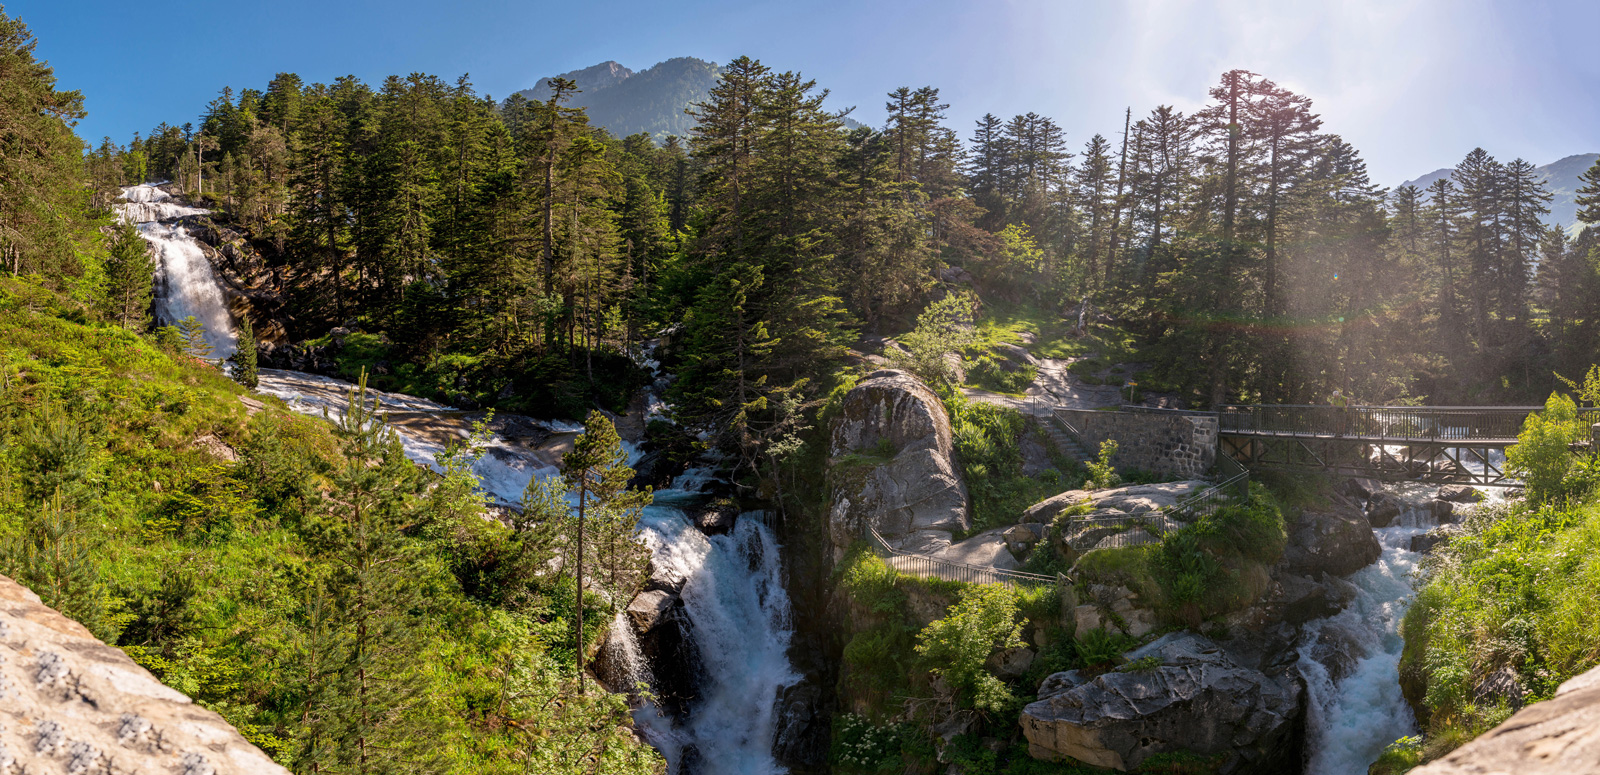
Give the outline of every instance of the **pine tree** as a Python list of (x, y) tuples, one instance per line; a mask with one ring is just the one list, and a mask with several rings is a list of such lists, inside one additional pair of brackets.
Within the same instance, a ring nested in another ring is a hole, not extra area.
[(1576, 191), (1575, 201), (1578, 206), (1577, 219), (1587, 225), (1600, 224), (1600, 158), (1595, 163), (1579, 177), (1583, 184)]
[(191, 315), (179, 321), (178, 327), (183, 344), (184, 353), (199, 359), (206, 359), (212, 354), (213, 349), (206, 337), (206, 332), (203, 324), (195, 316)]
[[(639, 513), (651, 498), (649, 491), (630, 490), (627, 485), (635, 473), (626, 465), (627, 455), (613, 424), (601, 412), (593, 411), (586, 417), (584, 433), (575, 441), (573, 449), (562, 458), (563, 477), (577, 495), (573, 541), (577, 595), (575, 610), (576, 648), (580, 693), (585, 689), (584, 668), (587, 646), (583, 624), (583, 595), (586, 584), (585, 567), (587, 522), (593, 514), (598, 521), (611, 523), (610, 529), (602, 529), (601, 533), (609, 536), (613, 550), (622, 527), (636, 524)], [(633, 587), (644, 568), (638, 551), (633, 551), (626, 561), (620, 559), (599, 576), (608, 576), (619, 590)]]
[(233, 378), (240, 384), (252, 390), (258, 386), (259, 382), (257, 345), (254, 336), (253, 326), (248, 315), (242, 315), (238, 329), (236, 351), (228, 358), (233, 367)]
[(115, 226), (110, 242), (106, 268), (107, 284), (106, 295), (112, 315), (122, 327), (131, 330), (143, 330), (148, 326), (150, 319), (149, 312), (152, 300), (152, 278), (154, 267), (148, 244), (131, 223), (120, 223)]

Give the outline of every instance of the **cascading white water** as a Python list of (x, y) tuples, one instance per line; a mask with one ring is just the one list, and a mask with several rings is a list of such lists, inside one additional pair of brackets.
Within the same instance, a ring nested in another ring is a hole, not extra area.
[(690, 525), (682, 511), (665, 504), (649, 507), (643, 518), (644, 534), (654, 553), (654, 563), (688, 579), (681, 594), (693, 639), (703, 662), (698, 695), (686, 719), (673, 720), (651, 705), (634, 714), (647, 739), (665, 753), (672, 773), (678, 773), (693, 749), (694, 772), (706, 775), (770, 775), (785, 772), (771, 753), (777, 725), (777, 700), (779, 693), (799, 680), (786, 655), (792, 634), (789, 601), (782, 580), (778, 543), (769, 529), (754, 519), (740, 519), (731, 535), (706, 536)]
[[(1433, 488), (1414, 484), (1389, 487), (1408, 505), (1392, 526), (1374, 530), (1383, 551), (1376, 562), (1346, 578), (1358, 590), (1352, 605), (1334, 616), (1308, 623), (1302, 632), (1299, 665), (1308, 687), (1308, 775), (1363, 775), (1391, 741), (1416, 733), (1415, 719), (1400, 690), (1398, 666), (1404, 643), (1398, 628), (1415, 595), (1414, 575), (1422, 556), (1410, 550), (1411, 539), (1433, 526), (1432, 513), (1422, 505), (1430, 498)], [(1337, 680), (1318, 655), (1319, 649), (1338, 653), (1347, 659), (1345, 674)], [(1490, 463), (1503, 467), (1502, 456)]]
[(116, 205), (120, 219), (138, 224), (141, 235), (154, 247), (157, 257), (155, 280), (155, 313), (160, 322), (172, 325), (192, 315), (204, 326), (206, 340), (212, 349), (211, 358), (227, 358), (236, 350), (237, 335), (222, 289), (209, 262), (199, 244), (183, 227), (162, 221), (185, 216), (206, 214), (210, 211), (172, 203), (170, 195), (152, 186), (142, 185), (123, 189), (122, 197), (126, 202)]
[[(666, 755), (675, 774), (691, 748), (697, 775), (761, 775), (785, 772), (772, 755), (779, 691), (799, 680), (786, 655), (791, 636), (790, 607), (781, 572), (780, 548), (772, 532), (757, 519), (740, 519), (731, 535), (707, 536), (693, 526), (679, 505), (701, 498), (700, 489), (715, 477), (712, 469), (699, 466), (678, 477), (671, 488), (658, 491), (641, 518), (641, 532), (653, 552), (653, 565), (669, 576), (687, 579), (681, 593), (691, 637), (702, 660), (696, 696), (687, 719), (672, 719), (652, 704), (642, 707), (634, 715), (647, 740)], [(458, 410), (424, 399), (368, 389), (368, 395), (390, 419), (409, 458), (438, 471), (436, 457), (450, 441), (465, 441), (470, 425)], [(504, 503), (517, 503), (530, 478), (557, 475), (559, 470), (521, 447), (495, 435), (474, 468), (486, 492)], [(328, 377), (262, 368), (258, 391), (281, 398), (294, 410), (308, 414), (338, 416), (345, 408), (350, 383)], [(628, 683), (653, 681), (630, 622), (620, 613), (607, 646), (611, 663), (622, 668)], [(548, 429), (556, 433), (578, 433), (579, 425), (549, 422)], [(420, 426), (411, 421), (419, 416), (446, 421)], [(630, 460), (638, 455), (629, 444)]]

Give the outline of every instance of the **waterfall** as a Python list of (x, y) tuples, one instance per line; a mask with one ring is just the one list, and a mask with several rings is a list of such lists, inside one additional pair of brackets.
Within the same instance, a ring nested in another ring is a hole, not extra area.
[(654, 553), (654, 562), (688, 579), (681, 594), (693, 639), (703, 662), (698, 696), (691, 704), (687, 719), (672, 719), (653, 706), (642, 708), (634, 716), (647, 737), (669, 760), (669, 772), (702, 775), (767, 775), (785, 772), (771, 753), (777, 725), (777, 699), (781, 691), (799, 680), (787, 657), (791, 631), (789, 600), (783, 584), (778, 544), (770, 530), (755, 519), (740, 519), (731, 535), (706, 536), (693, 527), (680, 509), (668, 506), (648, 507), (643, 520), (645, 536)]
[(1352, 604), (1337, 615), (1307, 623), (1301, 634), (1299, 668), (1306, 681), (1308, 693), (1307, 748), (1309, 755), (1307, 775), (1363, 775), (1391, 741), (1416, 733), (1415, 719), (1400, 690), (1398, 667), (1404, 643), (1398, 628), (1415, 595), (1414, 575), (1422, 556), (1410, 550), (1411, 538), (1428, 530), (1434, 518), (1424, 505), (1435, 488), (1413, 483), (1388, 487), (1408, 504), (1392, 526), (1374, 529), (1382, 550), (1378, 561), (1346, 578), (1358, 591)]
[[(672, 718), (654, 704), (636, 710), (635, 719), (646, 739), (667, 757), (672, 773), (703, 775), (759, 775), (785, 772), (771, 753), (776, 732), (779, 692), (799, 680), (787, 657), (791, 634), (790, 606), (782, 575), (780, 548), (773, 533), (757, 519), (740, 519), (730, 535), (707, 536), (694, 527), (681, 507), (705, 498), (699, 490), (716, 476), (711, 467), (695, 467), (678, 477), (671, 488), (660, 490), (641, 516), (641, 533), (652, 551), (654, 567), (685, 581), (681, 595), (690, 633), (701, 659), (695, 696), (686, 718)], [(368, 389), (368, 397), (387, 413), (409, 459), (438, 470), (436, 456), (451, 442), (465, 441), (472, 425), (466, 413), (422, 398)], [(496, 434), (474, 468), (486, 492), (503, 503), (516, 504), (529, 480), (560, 473), (548, 460)], [(283, 399), (293, 410), (308, 414), (338, 416), (353, 385), (330, 377), (262, 368), (258, 391)], [(613, 620), (607, 658), (623, 668), (629, 682), (654, 681), (629, 620), (621, 613)], [(551, 434), (578, 433), (582, 428), (570, 423), (544, 423)], [(630, 461), (639, 453), (628, 444)]]
[(139, 233), (153, 246), (157, 260), (155, 279), (155, 310), (158, 320), (165, 324), (174, 324), (192, 315), (204, 326), (206, 342), (212, 347), (211, 358), (223, 359), (235, 352), (237, 335), (221, 286), (210, 263), (200, 245), (182, 226), (165, 222), (185, 216), (205, 214), (209, 211), (173, 203), (170, 195), (153, 186), (141, 185), (123, 189), (122, 197), (126, 202), (116, 205), (120, 219), (138, 224)]

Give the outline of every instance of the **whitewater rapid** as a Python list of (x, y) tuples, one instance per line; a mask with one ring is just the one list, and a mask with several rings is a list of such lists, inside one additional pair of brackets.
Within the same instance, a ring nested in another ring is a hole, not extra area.
[[(1426, 506), (1437, 486), (1412, 483), (1386, 487), (1407, 505), (1391, 526), (1373, 529), (1382, 549), (1379, 560), (1346, 578), (1357, 590), (1352, 604), (1334, 616), (1307, 623), (1301, 633), (1299, 666), (1308, 689), (1307, 748), (1307, 775), (1362, 775), (1392, 741), (1417, 733), (1417, 724), (1399, 685), (1399, 663), (1405, 643), (1399, 627), (1416, 594), (1417, 572), (1423, 555), (1410, 550), (1411, 540), (1438, 524)], [(1345, 657), (1345, 674), (1336, 680), (1327, 663)], [(1503, 455), (1490, 462), (1503, 467)]]

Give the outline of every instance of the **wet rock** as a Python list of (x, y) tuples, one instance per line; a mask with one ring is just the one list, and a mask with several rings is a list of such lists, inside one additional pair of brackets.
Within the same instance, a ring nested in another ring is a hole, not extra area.
[(1490, 773), (1515, 773), (1519, 775), (1587, 775), (1597, 771), (1596, 762), (1600, 762), (1600, 668), (1595, 668), (1562, 684), (1553, 698), (1524, 708), (1497, 727), (1442, 758), (1412, 771), (1412, 775), (1484, 775)]
[(1312, 644), (1311, 658), (1326, 670), (1330, 680), (1336, 683), (1353, 673), (1358, 662), (1367, 655), (1367, 651), (1359, 636), (1337, 623), (1330, 622), (1318, 631), (1316, 641)]
[(1390, 492), (1380, 491), (1372, 496), (1368, 503), (1366, 512), (1368, 521), (1371, 527), (1375, 528), (1388, 527), (1404, 513), (1406, 505), (1399, 497)]
[(1466, 504), (1476, 503), (1485, 499), (1485, 495), (1480, 491), (1468, 485), (1454, 484), (1442, 486), (1436, 495), (1438, 499), (1455, 503)]
[(1309, 621), (1334, 615), (1351, 602), (1354, 592), (1348, 584), (1336, 579), (1330, 580), (1337, 583), (1324, 583), (1308, 577), (1285, 573), (1277, 578), (1276, 601), (1282, 605), (1281, 619), (1291, 624), (1301, 624)]
[(1448, 544), (1450, 540), (1465, 533), (1465, 528), (1455, 524), (1447, 524), (1434, 528), (1423, 534), (1414, 536), (1410, 540), (1409, 549), (1414, 552), (1423, 553), (1428, 553), (1440, 546)]
[(951, 533), (968, 530), (967, 491), (954, 462), (949, 422), (940, 399), (920, 381), (902, 370), (875, 371), (844, 396), (839, 414), (830, 427), (829, 476), (832, 492), (828, 531), (836, 559), (871, 526), (887, 539), (894, 540), (915, 535), (923, 546), (949, 545)]
[(780, 763), (792, 768), (812, 769), (824, 766), (828, 756), (828, 739), (825, 728), (826, 720), (820, 715), (821, 690), (813, 681), (807, 680), (782, 690), (778, 699), (777, 731), (774, 738), (773, 754)]
[(1045, 681), (1067, 688), (1026, 706), (1020, 719), (1032, 757), (1049, 760), (1075, 759), (1091, 765), (1122, 770), (1134, 769), (1153, 754), (1182, 750), (1204, 756), (1224, 755), (1223, 772), (1284, 772), (1298, 770), (1297, 727), (1301, 711), (1302, 688), (1297, 677), (1288, 673), (1271, 676), (1236, 664), (1214, 642), (1191, 633), (1174, 633), (1123, 656), (1131, 662), (1153, 655), (1161, 664), (1152, 670), (1111, 672), (1081, 683), (1065, 676)]
[(1351, 478), (1344, 483), (1343, 491), (1346, 495), (1360, 503), (1365, 503), (1374, 495), (1383, 491), (1382, 485), (1378, 480), (1367, 478)]
[(637, 595), (627, 608), (627, 612), (637, 631), (643, 634), (653, 630), (667, 614), (678, 600), (676, 595), (660, 590), (647, 590)]
[(1437, 499), (1430, 502), (1427, 508), (1434, 521), (1442, 524), (1456, 522), (1459, 518), (1456, 512), (1457, 504), (1451, 501), (1441, 499)]
[(719, 535), (731, 533), (741, 512), (738, 506), (728, 499), (717, 499), (691, 512), (693, 522), (700, 531), (708, 535)]
[(1381, 547), (1365, 517), (1355, 505), (1343, 497), (1335, 496), (1328, 507), (1319, 510), (1302, 512), (1289, 527), (1289, 538), (1284, 557), (1286, 567), (1291, 572), (1311, 577), (1324, 573), (1336, 576), (1345, 576), (1376, 561), (1381, 554)]

